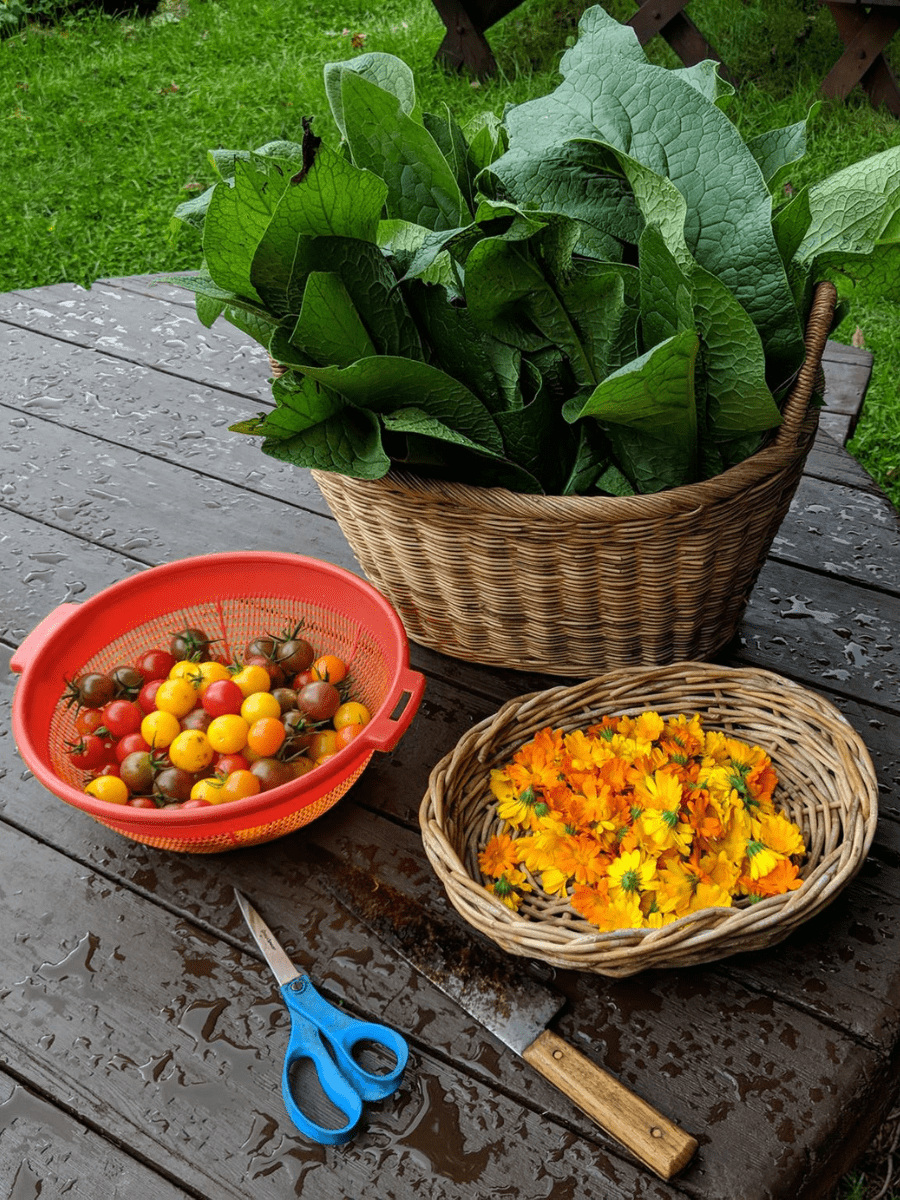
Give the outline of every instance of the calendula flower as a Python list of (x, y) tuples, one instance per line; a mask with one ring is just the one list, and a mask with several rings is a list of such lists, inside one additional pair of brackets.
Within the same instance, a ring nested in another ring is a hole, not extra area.
[(699, 716), (663, 719), (654, 711), (637, 716), (605, 717), (585, 729), (566, 732), (545, 728), (515, 753), (502, 769), (492, 772), (491, 788), (504, 829), (490, 838), (478, 857), (483, 873), (494, 878), (486, 887), (515, 911), (537, 877), (545, 894), (559, 898), (600, 931), (659, 927), (704, 908), (730, 906), (738, 897), (745, 903), (801, 886), (797, 861), (806, 851), (799, 828), (773, 807), (776, 773), (765, 751), (722, 732), (703, 730)]
[(501, 833), (491, 838), (479, 855), (478, 859), (479, 865), (483, 873), (495, 877), (501, 876), (508, 870), (517, 868), (517, 861), (515, 849), (515, 841), (509, 834)]

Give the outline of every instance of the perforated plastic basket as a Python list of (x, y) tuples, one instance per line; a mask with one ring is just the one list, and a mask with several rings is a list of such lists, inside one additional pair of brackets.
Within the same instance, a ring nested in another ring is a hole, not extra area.
[[(241, 552), (190, 558), (147, 570), (112, 586), (83, 603), (59, 605), (28, 636), (13, 656), (11, 668), (21, 674), (13, 701), (13, 735), (25, 763), (46, 788), (106, 826), (138, 842), (172, 850), (208, 853), (264, 842), (294, 831), (329, 810), (361, 775), (374, 751), (391, 751), (414, 717), (424, 689), (424, 676), (409, 669), (406, 633), (394, 609), (374, 587), (343, 569), (299, 555), (258, 552)], [(206, 808), (144, 810), (97, 800), (82, 791), (82, 774), (70, 764), (65, 746), (75, 738), (74, 711), (61, 704), (66, 681), (88, 671), (103, 671), (134, 661), (141, 652), (156, 646), (167, 646), (172, 633), (186, 626), (201, 627), (216, 643), (216, 651), (231, 660), (253, 636), (302, 623), (304, 635), (320, 653), (334, 653), (348, 663), (353, 696), (368, 707), (373, 717), (357, 738), (329, 760), (298, 780), (252, 797)]]

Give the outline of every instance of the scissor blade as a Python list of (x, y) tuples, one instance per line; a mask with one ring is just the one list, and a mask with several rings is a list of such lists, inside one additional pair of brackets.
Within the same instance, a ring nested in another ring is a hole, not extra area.
[(280, 985), (283, 986), (301, 974), (297, 967), (292, 963), (270, 929), (250, 902), (235, 887), (234, 892), (243, 915), (253, 937)]

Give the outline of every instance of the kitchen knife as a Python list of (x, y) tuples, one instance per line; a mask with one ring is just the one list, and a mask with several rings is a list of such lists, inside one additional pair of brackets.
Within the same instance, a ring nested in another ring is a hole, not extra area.
[(697, 1149), (697, 1141), (547, 1027), (565, 1002), (565, 997), (521, 972), (512, 971), (513, 960), (429, 916), (408, 896), (346, 863), (334, 863), (319, 879), (336, 900), (493, 1034), (565, 1094), (594, 1121), (662, 1178), (669, 1179), (688, 1164)]

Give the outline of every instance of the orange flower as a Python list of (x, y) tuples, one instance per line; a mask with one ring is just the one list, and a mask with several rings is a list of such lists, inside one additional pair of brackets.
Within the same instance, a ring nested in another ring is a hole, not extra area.
[(490, 839), (478, 857), (479, 866), (484, 874), (496, 877), (503, 875), (508, 869), (515, 869), (517, 862), (515, 851), (515, 840), (509, 835), (501, 832)]

